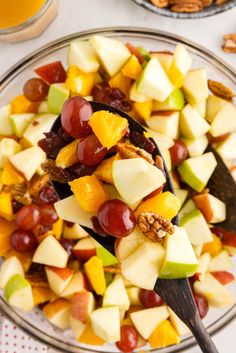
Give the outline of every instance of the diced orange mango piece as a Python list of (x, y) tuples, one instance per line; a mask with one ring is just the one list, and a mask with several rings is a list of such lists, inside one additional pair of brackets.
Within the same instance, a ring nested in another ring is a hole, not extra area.
[(202, 254), (204, 253), (208, 253), (213, 257), (219, 254), (221, 251), (223, 247), (222, 243), (219, 237), (218, 237), (213, 233), (212, 232), (213, 237), (213, 241), (206, 243), (203, 245)]
[(25, 179), (19, 174), (9, 161), (7, 161), (4, 165), (4, 167), (1, 178), (2, 184), (5, 185), (19, 184), (23, 183)]
[(55, 239), (60, 239), (63, 231), (63, 224), (64, 224), (63, 220), (59, 218), (54, 224), (53, 222), (53, 227), (52, 231), (53, 235), (57, 238)]
[(8, 257), (16, 256), (21, 263), (23, 267), (24, 271), (24, 272), (28, 272), (29, 269), (32, 263), (33, 254), (31, 252), (25, 253), (22, 254), (22, 253), (17, 252), (10, 248), (5, 254), (5, 258), (10, 258)]
[(62, 310), (69, 309), (71, 305), (69, 301), (65, 299), (61, 298), (59, 298), (51, 302), (45, 306), (44, 306), (43, 310), (42, 310), (45, 315), (49, 320), (55, 315)]
[(56, 161), (56, 166), (63, 168), (67, 168), (78, 162), (77, 153), (77, 148), (79, 140), (77, 139), (75, 140), (61, 149), (57, 156)]
[(93, 256), (84, 264), (85, 272), (90, 282), (90, 283), (94, 290), (98, 295), (103, 295), (105, 291), (106, 287), (106, 284), (102, 260), (96, 256)]
[(123, 67), (121, 71), (123, 74), (123, 75), (132, 79), (137, 80), (139, 77), (142, 71), (142, 67), (139, 62), (139, 61), (135, 55), (132, 55), (128, 61)]
[(68, 70), (67, 77), (65, 84), (68, 89), (74, 93), (79, 94), (83, 96), (87, 96), (90, 95), (92, 88), (94, 84), (94, 73), (85, 73), (79, 70), (76, 66), (72, 65), (71, 65)]
[(107, 111), (98, 111), (93, 113), (89, 121), (89, 125), (90, 125), (94, 133), (99, 140), (101, 144), (105, 147), (109, 149), (117, 143), (125, 134), (128, 127), (128, 122), (126, 119), (114, 114)]
[(90, 176), (86, 176), (76, 179), (69, 183), (70, 187), (76, 198), (78, 202), (83, 209), (88, 212), (97, 212), (99, 208), (107, 199), (107, 195), (103, 187), (101, 182), (99, 180), (94, 174)]
[(136, 102), (133, 105), (134, 111), (138, 114), (139, 118), (140, 118), (144, 120), (148, 120), (150, 117), (152, 112), (152, 108), (153, 104), (152, 101), (147, 101), (149, 102), (142, 102), (144, 103)]
[(12, 114), (31, 113), (37, 113), (38, 109), (40, 103), (36, 102), (32, 102), (27, 99), (24, 95), (18, 95), (11, 101), (12, 113)]
[(180, 201), (177, 196), (168, 191), (159, 194), (153, 197), (142, 202), (139, 206), (135, 213), (137, 215), (141, 213), (142, 212), (152, 212), (156, 213), (169, 220), (176, 216), (180, 208)]
[(82, 343), (90, 345), (100, 346), (104, 345), (105, 341), (101, 338), (95, 334), (92, 328), (91, 324), (88, 324), (82, 334), (79, 338), (78, 340), (81, 344)]
[(171, 321), (165, 320), (159, 325), (157, 327), (153, 332), (149, 338), (148, 341), (150, 344), (152, 348), (162, 348), (166, 347), (170, 345), (179, 344), (180, 342), (180, 338), (172, 326), (170, 322)]
[(6, 253), (11, 249), (10, 240), (10, 236), (13, 231), (17, 229), (15, 222), (10, 222), (0, 217), (0, 254), (1, 258), (3, 255), (5, 258)]
[(109, 86), (112, 88), (117, 88), (126, 95), (129, 93), (131, 86), (131, 78), (124, 76), (122, 72), (118, 72), (117, 74), (108, 81)]
[(52, 292), (49, 287), (34, 287), (33, 285), (32, 289), (32, 293), (35, 306), (39, 306), (37, 305), (42, 304), (51, 300), (52, 296)]
[(109, 158), (102, 161), (97, 168), (94, 173), (95, 176), (102, 181), (107, 182), (105, 183), (115, 184), (113, 183), (112, 170), (112, 166), (114, 161), (120, 159), (120, 157), (118, 153), (114, 156)]
[(12, 202), (11, 198), (11, 194), (6, 192), (1, 191), (3, 192), (0, 193), (0, 216), (4, 218), (9, 221), (13, 220), (14, 217), (13, 212)]

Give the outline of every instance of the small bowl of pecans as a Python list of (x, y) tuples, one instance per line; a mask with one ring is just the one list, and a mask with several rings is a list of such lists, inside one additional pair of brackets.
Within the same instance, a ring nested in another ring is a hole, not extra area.
[(236, 0), (133, 0), (134, 2), (148, 10), (160, 15), (168, 17), (186, 19), (197, 19), (212, 16), (229, 10), (236, 6)]

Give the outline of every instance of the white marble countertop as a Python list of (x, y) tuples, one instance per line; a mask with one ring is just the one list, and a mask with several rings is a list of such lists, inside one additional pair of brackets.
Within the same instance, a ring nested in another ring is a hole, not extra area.
[[(225, 13), (212, 17), (196, 20), (180, 20), (163, 17), (154, 14), (138, 6), (130, 0), (59, 0), (59, 15), (46, 31), (39, 38), (26, 42), (15, 44), (6, 44), (0, 43), (0, 76), (19, 60), (32, 51), (47, 43), (60, 37), (77, 31), (106, 26), (128, 26), (147, 27), (164, 30), (180, 35), (184, 36), (204, 46), (209, 49), (236, 68), (236, 54), (225, 54), (220, 48), (222, 41), (222, 36), (227, 33), (236, 33), (236, 8)], [(235, 343), (236, 320), (215, 336), (214, 340), (218, 348), (220, 353), (235, 353)], [(199, 348), (193, 348), (187, 353), (200, 353)]]

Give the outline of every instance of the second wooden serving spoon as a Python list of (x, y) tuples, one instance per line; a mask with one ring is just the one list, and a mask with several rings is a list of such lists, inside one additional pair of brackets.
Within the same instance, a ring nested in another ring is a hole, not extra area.
[[(203, 353), (219, 353), (211, 338), (202, 323), (192, 293), (188, 279), (184, 278), (171, 280), (157, 279), (154, 289), (163, 299), (165, 302), (189, 328), (195, 337)], [(213, 152), (217, 160), (217, 166), (208, 184), (212, 194), (221, 199), (227, 205), (227, 221), (224, 222), (223, 227), (234, 232), (236, 228), (236, 215), (233, 208), (236, 201), (236, 188), (235, 183), (230, 173), (220, 157), (219, 157), (209, 145), (208, 152)], [(94, 111), (105, 110), (120, 115), (128, 120), (130, 131), (142, 134), (145, 132), (145, 128), (127, 114), (115, 108), (102, 103), (94, 102), (90, 102)], [(91, 228), (83, 227), (90, 235), (110, 252), (115, 255), (115, 237), (103, 237), (99, 235)], [(68, 184), (62, 184), (57, 182), (53, 182), (54, 187), (60, 199), (64, 199), (72, 194)], [(166, 180), (165, 191), (170, 191), (174, 194), (174, 188), (165, 164), (164, 165)], [(57, 133), (61, 125), (61, 120), (59, 116), (51, 131)], [(156, 146), (152, 154), (154, 157), (161, 154), (153, 139), (150, 139)], [(172, 221), (173, 224), (178, 225), (178, 217), (175, 217)]]

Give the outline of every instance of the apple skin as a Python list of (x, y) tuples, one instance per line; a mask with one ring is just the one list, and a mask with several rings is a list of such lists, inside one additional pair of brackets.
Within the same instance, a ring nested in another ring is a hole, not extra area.
[(181, 90), (177, 88), (169, 95), (169, 97), (163, 102), (154, 101), (153, 106), (153, 111), (164, 111), (179, 110), (183, 109), (184, 105), (184, 96)]
[(72, 248), (73, 253), (79, 261), (84, 262), (88, 261), (91, 257), (95, 256), (97, 252), (95, 243), (91, 237), (86, 237), (86, 238), (79, 240), (77, 244)]
[(197, 208), (201, 211), (205, 218), (208, 223), (219, 223), (225, 220), (226, 216), (226, 209), (225, 205), (222, 201), (207, 193), (202, 193), (204, 194), (195, 195), (193, 198), (195, 204)]
[(61, 294), (72, 278), (74, 272), (68, 268), (62, 268), (52, 267), (46, 266), (45, 269), (50, 288), (53, 292), (59, 296)]
[(226, 285), (230, 283), (235, 281), (235, 277), (232, 273), (225, 271), (214, 271), (216, 272), (211, 272), (211, 276), (212, 274), (222, 285)]
[(69, 326), (70, 320), (70, 316), (71, 306), (70, 302), (65, 299), (61, 298), (58, 298), (52, 302), (48, 303), (45, 307), (44, 305), (43, 312), (44, 314), (51, 323), (63, 330), (65, 329)]
[(70, 298), (72, 297), (74, 293), (85, 291), (89, 290), (88, 289), (88, 284), (86, 279), (83, 273), (81, 272), (76, 272), (73, 276), (69, 283), (60, 295), (61, 297)]
[(24, 311), (30, 311), (33, 309), (34, 305), (32, 290), (30, 283), (22, 276), (18, 274), (15, 274), (7, 283), (5, 287), (4, 294), (4, 295), (8, 302), (15, 307)]
[(64, 103), (67, 98), (69, 98), (70, 92), (67, 88), (64, 83), (54, 83), (56, 84), (51, 84), (49, 89), (48, 96), (47, 104), (48, 106), (48, 110), (50, 113), (59, 114), (61, 111)]
[(89, 314), (94, 310), (95, 306), (95, 301), (92, 292), (86, 291), (82, 291), (77, 293), (76, 293), (72, 296), (71, 305), (71, 310), (72, 316), (73, 318), (78, 320), (85, 324), (87, 324), (89, 320)]
[(98, 244), (97, 248), (96, 249), (96, 255), (102, 260), (103, 264), (103, 266), (112, 266), (118, 264), (118, 261), (116, 257), (114, 256), (103, 247)]
[(28, 125), (32, 119), (33, 119), (34, 115), (33, 113), (27, 113), (23, 114), (11, 114), (9, 117), (10, 122), (12, 126), (13, 133), (18, 137), (22, 137), (23, 134)]
[(20, 274), (18, 275), (24, 276), (24, 270), (21, 263), (20, 262), (16, 256), (12, 256), (9, 258), (4, 260), (4, 261), (1, 266), (0, 271), (0, 287), (4, 289), (7, 284), (7, 282), (16, 274)]

